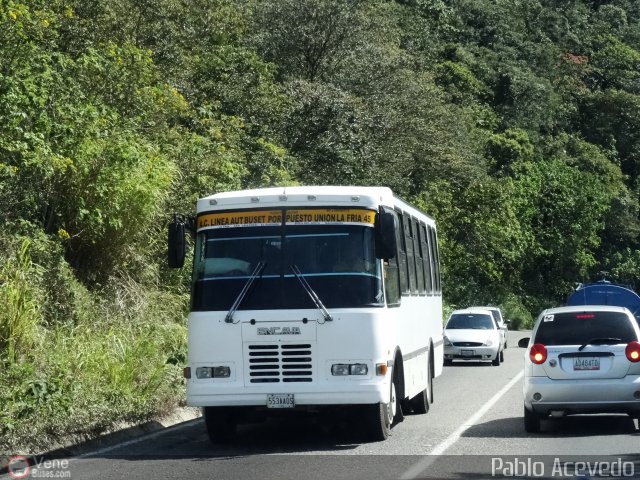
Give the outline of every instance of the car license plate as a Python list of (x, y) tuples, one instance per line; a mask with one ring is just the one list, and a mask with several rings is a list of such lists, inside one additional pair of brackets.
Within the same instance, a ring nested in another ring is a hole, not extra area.
[(461, 355), (464, 357), (470, 357), (474, 355), (474, 350), (461, 350)]
[(294, 399), (294, 394), (267, 394), (267, 408), (292, 408), (295, 406)]
[(579, 370), (600, 370), (600, 357), (574, 357), (574, 371)]

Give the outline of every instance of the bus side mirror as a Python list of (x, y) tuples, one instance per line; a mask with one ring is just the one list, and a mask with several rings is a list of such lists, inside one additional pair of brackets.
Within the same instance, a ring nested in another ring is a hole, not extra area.
[(185, 223), (175, 219), (168, 226), (168, 266), (171, 268), (180, 268), (184, 265), (185, 255)]
[(393, 259), (396, 255), (396, 229), (395, 216), (389, 212), (379, 212), (377, 216), (376, 229), (376, 257), (382, 259)]

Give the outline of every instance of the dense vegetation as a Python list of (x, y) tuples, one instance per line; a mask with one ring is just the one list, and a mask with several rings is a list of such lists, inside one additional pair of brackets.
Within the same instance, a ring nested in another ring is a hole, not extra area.
[(635, 285), (640, 278), (639, 223), (640, 169), (640, 3), (633, 0), (81, 0), (0, 0), (0, 375), (0, 451), (44, 447), (59, 438), (101, 432), (117, 420), (139, 421), (169, 409), (183, 398), (179, 372), (185, 356), (184, 313), (187, 307), (189, 271), (168, 271), (164, 265), (164, 230), (171, 211), (192, 212), (197, 197), (225, 190), (260, 186), (300, 184), (387, 185), (437, 217), (442, 245), (445, 296), (449, 306), (484, 303), (503, 304), (509, 317), (524, 323), (543, 306), (560, 303), (578, 281), (593, 279), (604, 269), (616, 280)]

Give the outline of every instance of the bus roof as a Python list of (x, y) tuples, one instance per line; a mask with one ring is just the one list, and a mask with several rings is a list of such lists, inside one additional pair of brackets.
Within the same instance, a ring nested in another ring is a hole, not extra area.
[(606, 280), (602, 280), (597, 282), (580, 286), (574, 293), (569, 296), (566, 302), (566, 306), (593, 305), (610, 305), (625, 307), (632, 311), (636, 315), (640, 314), (640, 296), (632, 290), (623, 286), (614, 284)]
[(343, 207), (360, 207), (376, 209), (381, 205), (400, 208), (414, 216), (432, 218), (426, 214), (394, 194), (390, 188), (386, 187), (342, 186), (292, 186), (288, 187), (275, 187), (222, 192), (199, 199), (197, 205), (197, 213), (218, 210), (229, 210), (251, 208), (282, 208), (286, 206), (305, 207), (312, 207), (316, 205)]

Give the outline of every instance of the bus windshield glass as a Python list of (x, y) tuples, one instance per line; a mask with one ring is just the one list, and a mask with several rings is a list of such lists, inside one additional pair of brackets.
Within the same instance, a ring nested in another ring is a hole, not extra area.
[(193, 284), (192, 311), (228, 311), (260, 261), (266, 263), (261, 273), (243, 299), (237, 310), (294, 309), (315, 309), (316, 306), (292, 270), (296, 267), (327, 308), (344, 308), (382, 306), (384, 302), (380, 266), (380, 262), (375, 258), (374, 230), (371, 226), (347, 224), (333, 225), (311, 225), (266, 225), (208, 229), (198, 232), (196, 240)]

